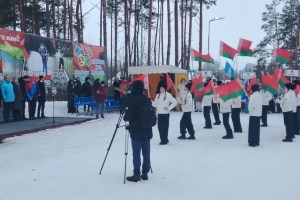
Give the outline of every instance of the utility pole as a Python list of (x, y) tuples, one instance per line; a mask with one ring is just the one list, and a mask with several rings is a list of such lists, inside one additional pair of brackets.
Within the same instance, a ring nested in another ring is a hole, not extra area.
[(298, 22), (297, 25), (297, 30), (296, 45), (296, 50), (297, 48), (296, 55), (296, 66), (295, 68), (299, 70), (300, 70), (300, 65), (299, 67), (300, 62), (299, 58), (300, 60), (300, 5), (298, 5), (297, 10), (297, 18)]

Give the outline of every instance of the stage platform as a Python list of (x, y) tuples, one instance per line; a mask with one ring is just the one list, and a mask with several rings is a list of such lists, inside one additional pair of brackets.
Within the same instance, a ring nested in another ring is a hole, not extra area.
[(78, 124), (86, 122), (94, 119), (95, 118), (91, 118), (69, 117), (55, 117), (54, 121), (58, 123), (53, 123), (53, 118), (49, 117), (50, 118), (41, 118), (33, 120), (27, 120), (15, 122), (11, 122), (7, 123), (0, 122), (0, 142), (3, 142), (3, 140), (9, 137), (19, 136), (25, 134), (37, 132), (43, 130), (61, 127), (64, 126)]

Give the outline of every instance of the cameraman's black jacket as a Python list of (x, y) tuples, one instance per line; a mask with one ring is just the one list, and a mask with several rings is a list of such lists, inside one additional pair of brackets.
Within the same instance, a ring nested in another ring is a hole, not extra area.
[(151, 101), (148, 97), (142, 94), (140, 95), (132, 95), (127, 98), (126, 103), (124, 119), (124, 121), (129, 121), (129, 125), (128, 129), (130, 133), (131, 138), (136, 140), (151, 139), (153, 135), (152, 130), (152, 128), (149, 128), (145, 129), (140, 126), (139, 121), (139, 106), (143, 104), (143, 102), (148, 101), (152, 102)]

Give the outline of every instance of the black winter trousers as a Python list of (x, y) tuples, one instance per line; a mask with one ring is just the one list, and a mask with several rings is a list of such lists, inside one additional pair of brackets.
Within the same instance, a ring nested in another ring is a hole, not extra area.
[(262, 124), (267, 126), (268, 125), (267, 120), (267, 115), (269, 106), (267, 105), (263, 105), (262, 110), (262, 114), (261, 121), (262, 119)]
[(296, 134), (300, 134), (300, 106), (297, 106), (297, 122), (296, 122), (298, 126), (298, 130), (297, 130)]
[(226, 130), (226, 135), (229, 136), (233, 136), (232, 130), (230, 126), (229, 121), (230, 113), (223, 113), (223, 124)]
[(293, 128), (292, 123), (293, 123), (292, 119), (293, 121), (293, 116), (291, 115), (293, 115), (292, 111), (288, 111), (290, 112), (283, 112), (284, 119), (284, 123), (286, 128), (286, 139), (292, 139), (294, 135), (293, 132)]
[(212, 128), (212, 125), (210, 115), (211, 106), (204, 106), (204, 112), (203, 110), (205, 121), (205, 127), (210, 128)]
[(234, 132), (242, 133), (240, 132), (242, 132), (242, 128), (241, 124), (240, 119), (241, 108), (232, 108), (232, 116), (231, 116), (233, 124)]
[(165, 143), (169, 142), (168, 137), (169, 121), (170, 114), (158, 114), (158, 128), (160, 136), (161, 142)]
[(250, 116), (249, 121), (248, 138), (248, 144), (250, 145), (254, 145), (258, 146), (260, 143), (260, 117), (252, 116)]
[(29, 113), (29, 118), (32, 119), (35, 117), (36, 107), (37, 101), (33, 99), (28, 101)]
[(191, 112), (184, 112), (180, 122), (180, 133), (183, 135), (187, 134), (186, 133), (186, 128), (188, 132), (191, 136), (195, 134), (195, 133), (192, 122), (191, 117)]
[(293, 134), (295, 135), (299, 133), (299, 128), (298, 119), (297, 112), (293, 112), (292, 115), (292, 124)]
[(38, 112), (37, 113), (38, 117), (43, 116), (44, 116), (45, 102), (43, 101), (39, 101), (38, 104)]
[(212, 103), (212, 109), (215, 121), (215, 123), (220, 124), (221, 123), (219, 115), (219, 104), (217, 103)]
[(21, 116), (24, 121), (25, 118), (25, 111), (26, 105), (26, 101), (23, 101), (22, 99), (22, 107), (21, 112)]

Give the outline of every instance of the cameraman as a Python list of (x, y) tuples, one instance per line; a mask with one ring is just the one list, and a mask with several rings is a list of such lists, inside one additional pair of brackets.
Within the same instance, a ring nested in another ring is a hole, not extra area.
[[(152, 128), (145, 129), (141, 127), (139, 120), (139, 115), (143, 113), (139, 113), (139, 106), (146, 102), (151, 104), (151, 100), (147, 96), (143, 95), (144, 85), (142, 81), (137, 80), (132, 83), (132, 88), (131, 95), (128, 99), (126, 103), (125, 113), (124, 117), (124, 121), (129, 121), (129, 125), (128, 129), (130, 134), (132, 146), (133, 156), (134, 175), (126, 178), (127, 180), (133, 182), (137, 182), (141, 179), (148, 180), (148, 173), (151, 167), (150, 156), (150, 138), (151, 140), (153, 135), (152, 132)], [(141, 150), (143, 155), (142, 176), (140, 171), (141, 163), (141, 156), (140, 158)]]

